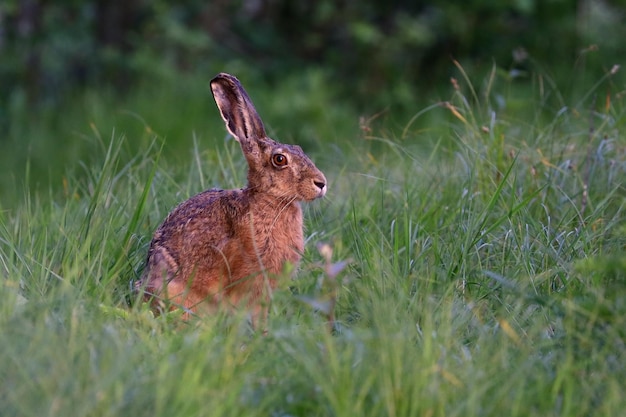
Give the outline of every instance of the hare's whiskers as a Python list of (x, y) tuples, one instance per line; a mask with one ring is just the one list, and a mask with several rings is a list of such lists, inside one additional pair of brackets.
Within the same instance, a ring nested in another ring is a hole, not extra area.
[(293, 196), (284, 195), (286, 196), (280, 198), (285, 200), (283, 201), (286, 201), (278, 211), (275, 216), (271, 225), (272, 229), (275, 226), (278, 221), (278, 220), (281, 215), (297, 198)]

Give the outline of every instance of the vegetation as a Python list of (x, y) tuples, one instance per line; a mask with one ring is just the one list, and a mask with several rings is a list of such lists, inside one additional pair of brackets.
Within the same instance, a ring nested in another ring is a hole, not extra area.
[[(236, 187), (245, 181), (245, 163), (236, 143), (226, 136), (205, 88), (181, 82), (177, 90), (150, 88), (127, 98), (124, 112), (116, 112), (106, 95), (84, 94), (63, 114), (89, 121), (76, 134), (43, 118), (27, 131), (48, 135), (65, 133), (64, 159), (50, 165), (48, 185), (30, 162), (15, 192), (4, 192), (0, 214), (0, 402), (4, 416), (239, 415), (432, 415), (530, 416), (617, 415), (624, 409), (626, 286), (625, 172), (626, 168), (625, 111), (616, 71), (609, 71), (579, 99), (562, 94), (544, 73), (537, 72), (523, 89), (496, 69), (474, 82), (458, 63), (445, 100), (423, 108), (403, 121), (389, 113), (363, 118), (329, 93), (325, 76), (313, 70), (273, 87), (251, 85), (241, 76), (272, 132), (283, 140), (301, 143), (330, 180), (327, 199), (307, 206), (307, 250), (297, 280), (287, 282), (274, 294), (267, 336), (248, 330), (244, 315), (217, 315), (181, 323), (176, 313), (155, 317), (134, 298), (129, 284), (140, 273), (152, 231), (176, 203), (209, 186)], [(90, 156), (72, 160), (72, 146), (88, 146)], [(53, 162), (63, 154), (49, 147)]]
[(110, 2), (99, 0), (48, 2), (37, 0), (3, 0), (0, 10), (0, 124), (11, 122), (11, 108), (27, 101), (29, 105), (52, 106), (70, 92), (85, 86), (109, 86), (125, 91), (139, 81), (171, 72), (179, 74), (211, 73), (226, 60), (254, 68), (256, 76), (265, 80), (274, 80), (305, 67), (325, 67), (341, 80), (342, 92), (369, 111), (375, 106), (386, 106), (390, 102), (411, 107), (413, 96), (448, 79), (450, 57), (481, 66), (494, 61), (504, 68), (523, 74), (529, 69), (529, 59), (552, 63), (555, 70), (564, 70), (555, 81), (562, 87), (571, 83), (566, 71), (574, 58), (579, 58), (592, 80), (613, 64), (583, 51), (601, 49), (606, 57), (620, 56), (626, 52), (622, 39), (626, 36), (624, 1), (519, 0), (510, 2), (433, 0), (416, 2), (371, 0), (360, 2), (321, 0), (314, 2), (294, 2), (289, 0), (239, 1), (210, 1), (188, 0), (172, 2), (166, 0)]

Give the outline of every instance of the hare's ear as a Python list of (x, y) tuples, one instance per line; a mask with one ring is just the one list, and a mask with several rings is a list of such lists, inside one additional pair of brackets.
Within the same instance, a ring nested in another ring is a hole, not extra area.
[(250, 139), (256, 139), (265, 137), (265, 132), (263, 124), (250, 98), (237, 78), (231, 75), (224, 73), (220, 73), (214, 78), (210, 82), (212, 92), (219, 110), (229, 132), (243, 145)]

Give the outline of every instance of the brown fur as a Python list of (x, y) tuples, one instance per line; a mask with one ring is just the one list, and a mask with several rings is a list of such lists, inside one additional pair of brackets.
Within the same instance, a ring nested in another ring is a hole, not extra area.
[(282, 273), (286, 263), (297, 265), (304, 249), (302, 215), (299, 203), (325, 196), (327, 180), (298, 146), (282, 144), (267, 137), (262, 122), (246, 92), (235, 77), (222, 73), (210, 81), (214, 97), (228, 130), (240, 143), (248, 164), (248, 183), (245, 188), (234, 190), (207, 190), (182, 203), (170, 213), (155, 233), (148, 252), (146, 267), (138, 286), (156, 309), (184, 307), (186, 317), (193, 312), (213, 309), (221, 305), (249, 308), (255, 317), (264, 310), (262, 305), (276, 284), (276, 277)]

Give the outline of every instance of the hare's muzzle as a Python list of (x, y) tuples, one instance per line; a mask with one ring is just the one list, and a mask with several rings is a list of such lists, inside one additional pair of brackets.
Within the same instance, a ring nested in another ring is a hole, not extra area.
[(323, 178), (314, 179), (313, 182), (314, 185), (317, 190), (317, 196), (314, 198), (320, 198), (325, 196), (327, 190), (326, 179), (322, 177)]

